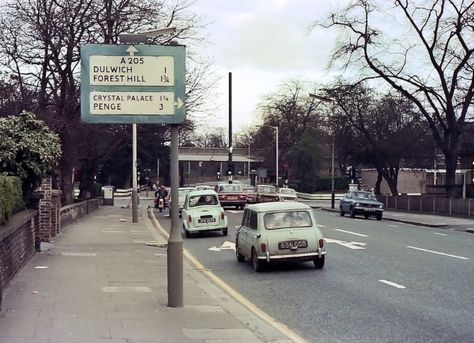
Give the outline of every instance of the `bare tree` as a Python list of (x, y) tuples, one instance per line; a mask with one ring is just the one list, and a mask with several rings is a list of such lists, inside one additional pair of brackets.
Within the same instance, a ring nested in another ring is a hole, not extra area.
[[(424, 116), (428, 122), (438, 148), (445, 154), (446, 170), (446, 188), (449, 196), (455, 196), (455, 174), (460, 143), (459, 138), (463, 131), (466, 119), (472, 114), (474, 85), (474, 42), (472, 35), (474, 24), (474, 5), (473, 1), (455, 0), (393, 0), (394, 6), (385, 1), (355, 0), (341, 14), (333, 13), (327, 22), (315, 24), (328, 28), (334, 28), (347, 35), (342, 36), (333, 55), (333, 62), (342, 61), (345, 71), (358, 64), (364, 67), (355, 74), (365, 75), (364, 79), (376, 78), (384, 80), (387, 84), (412, 102)], [(396, 17), (392, 26), (386, 25), (388, 17)], [(385, 23), (380, 29), (375, 25)], [(395, 37), (390, 37), (391, 32), (395, 32)]]
[(351, 154), (354, 160), (375, 167), (378, 173), (378, 177), (375, 187), (375, 192), (380, 194), (380, 182), (385, 179), (393, 195), (397, 195), (398, 172), (403, 161), (413, 159), (420, 146), (420, 141), (424, 136), (425, 128), (419, 112), (414, 111), (412, 103), (403, 97), (391, 94), (381, 95), (361, 84), (353, 85), (346, 85), (342, 84), (326, 90), (326, 95), (333, 99), (336, 109), (329, 120), (334, 125), (342, 124), (342, 128), (334, 127), (335, 132), (344, 131), (349, 126), (352, 130), (353, 137)]
[[(174, 2), (167, 1), (109, 0), (12, 0), (3, 7), (0, 13), (0, 37), (3, 43), (0, 49), (1, 65), (17, 82), (18, 91), (23, 99), (35, 94), (37, 100), (27, 105), (36, 113), (47, 122), (50, 127), (60, 134), (64, 154), (61, 163), (63, 202), (68, 203), (72, 202), (72, 171), (79, 161), (83, 161), (93, 173), (99, 161), (109, 157), (111, 152), (125, 146), (130, 133), (126, 125), (85, 125), (80, 123), (79, 81), (80, 45), (84, 43), (118, 43), (118, 34), (126, 32), (131, 33), (158, 27), (177, 27), (176, 33), (156, 39), (154, 43), (168, 43), (172, 40), (178, 40), (184, 44), (200, 43), (204, 40), (199, 34), (199, 30), (202, 25), (201, 18), (189, 10), (193, 2), (185, 0)], [(189, 54), (194, 57), (189, 64), (193, 73), (188, 75), (189, 85), (187, 91), (189, 98), (187, 108), (190, 113), (205, 103), (206, 78), (210, 73), (203, 72), (210, 66), (195, 54)], [(107, 146), (100, 143), (105, 135), (118, 139)], [(188, 124), (183, 129), (185, 133), (193, 126)]]

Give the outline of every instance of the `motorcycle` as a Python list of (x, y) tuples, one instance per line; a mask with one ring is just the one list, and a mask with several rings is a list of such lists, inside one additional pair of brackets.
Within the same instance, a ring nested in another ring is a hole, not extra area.
[(159, 213), (160, 211), (161, 213), (166, 206), (166, 202), (163, 196), (158, 195), (155, 199), (155, 208), (159, 209)]

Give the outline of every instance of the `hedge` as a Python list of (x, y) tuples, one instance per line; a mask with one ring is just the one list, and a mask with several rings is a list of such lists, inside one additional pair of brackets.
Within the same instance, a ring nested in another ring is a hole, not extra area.
[(22, 197), (22, 186), (20, 178), (13, 176), (4, 176), (0, 175), (0, 225), (4, 224), (8, 221), (12, 214), (16, 213), (24, 207), (24, 203)]

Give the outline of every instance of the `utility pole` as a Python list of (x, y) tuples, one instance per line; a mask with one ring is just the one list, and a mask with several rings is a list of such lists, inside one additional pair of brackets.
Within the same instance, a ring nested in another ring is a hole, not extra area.
[(229, 143), (228, 164), (228, 169), (229, 183), (232, 183), (233, 172), (232, 151), (233, 150), (232, 143), (232, 74), (233, 73), (229, 72)]

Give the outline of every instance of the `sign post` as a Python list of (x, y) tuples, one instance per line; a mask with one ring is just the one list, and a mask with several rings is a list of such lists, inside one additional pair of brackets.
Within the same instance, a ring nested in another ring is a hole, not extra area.
[[(168, 242), (168, 307), (183, 307), (183, 243), (180, 231), (178, 207), (178, 124), (184, 123), (186, 111), (185, 102), (185, 47), (180, 45), (171, 45), (167, 46), (139, 44), (135, 45), (127, 44), (114, 45), (88, 44), (81, 47), (81, 120), (90, 123), (128, 123), (133, 125), (134, 146), (136, 146), (136, 124), (171, 124), (171, 189), (172, 197), (170, 238)], [(132, 215), (136, 216), (136, 189), (134, 181), (132, 201), (133, 208)], [(136, 178), (136, 150), (133, 150), (133, 174)], [(148, 34), (156, 35), (158, 31)]]

